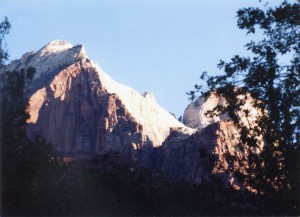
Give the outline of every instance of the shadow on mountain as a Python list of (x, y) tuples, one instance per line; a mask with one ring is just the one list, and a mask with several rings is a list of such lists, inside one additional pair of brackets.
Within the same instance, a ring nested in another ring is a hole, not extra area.
[(57, 150), (64, 155), (71, 156), (85, 157), (105, 154), (107, 152), (119, 152), (129, 156), (136, 160), (145, 156), (139, 152), (153, 146), (148, 137), (143, 138), (142, 133), (142, 126), (135, 121), (117, 95), (108, 93), (103, 87), (96, 70), (89, 65), (89, 60), (85, 59), (74, 64), (71, 69), (67, 68), (56, 75), (57, 79), (53, 80), (34, 92), (31, 96), (35, 99), (30, 108), (39, 110), (34, 112), (38, 114), (35, 121), (29, 122), (28, 131), (29, 138), (33, 138), (39, 136), (56, 146)]

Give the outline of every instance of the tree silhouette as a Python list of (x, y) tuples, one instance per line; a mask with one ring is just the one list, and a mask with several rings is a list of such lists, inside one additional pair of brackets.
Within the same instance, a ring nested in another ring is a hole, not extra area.
[[(212, 110), (211, 114), (227, 112), (240, 132), (242, 148), (247, 148), (250, 154), (247, 160), (250, 165), (256, 165), (253, 167), (249, 166), (248, 170), (242, 177), (252, 186), (265, 194), (275, 192), (285, 187), (290, 188), (297, 192), (299, 188), (299, 170), (299, 162), (296, 157), (299, 156), (300, 134), (300, 49), (300, 0), (293, 3), (284, 0), (279, 6), (271, 7), (255, 7), (244, 8), (237, 11), (237, 26), (249, 34), (262, 33), (263, 37), (261, 40), (251, 41), (245, 45), (246, 49), (251, 52), (251, 56), (243, 57), (236, 54), (229, 62), (221, 61), (218, 66), (225, 73), (217, 76), (209, 76), (205, 71), (200, 78), (207, 82), (208, 92), (212, 91), (225, 98), (228, 103), (226, 106), (219, 106)], [(253, 105), (262, 115), (256, 119), (254, 125), (246, 128), (241, 122), (241, 111), (246, 117), (250, 111), (244, 107), (246, 100), (254, 100)], [(203, 87), (195, 84), (196, 90), (189, 92), (190, 98), (194, 99), (198, 91), (205, 95)], [(265, 143), (261, 153), (257, 155), (260, 141)]]
[[(43, 205), (54, 199), (50, 197), (51, 194), (59, 184), (58, 181), (62, 175), (63, 171), (61, 166), (62, 162), (61, 158), (55, 152), (53, 146), (39, 139), (32, 141), (27, 138), (26, 131), (27, 124), (26, 121), (30, 116), (26, 111), (28, 105), (28, 101), (24, 96), (24, 90), (25, 84), (31, 82), (35, 72), (35, 68), (29, 68), (11, 72), (2, 72), (0, 75), (0, 107), (1, 163), (1, 215), (31, 215), (41, 211), (42, 207), (44, 212), (51, 210), (48, 205), (43, 208)], [(9, 31), (10, 25), (7, 18), (0, 24), (0, 40), (2, 41), (4, 37)], [(8, 54), (0, 43), (0, 64), (7, 60)], [(48, 198), (41, 199), (41, 193), (48, 194)]]
[(8, 54), (6, 49), (5, 51), (4, 39), (7, 34), (8, 34), (11, 27), (10, 23), (9, 22), (7, 17), (5, 17), (3, 21), (0, 24), (0, 68), (2, 65), (3, 67), (4, 61), (8, 59)]

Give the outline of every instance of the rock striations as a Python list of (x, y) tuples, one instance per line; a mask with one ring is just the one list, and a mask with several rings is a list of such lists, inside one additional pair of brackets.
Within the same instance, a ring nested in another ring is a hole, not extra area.
[(2, 69), (2, 71), (12, 71), (33, 66), (36, 70), (33, 81), (26, 86), (25, 94), (29, 101), (28, 111), (30, 115), (28, 122), (28, 134), (30, 138), (41, 137), (54, 145), (59, 152), (66, 156), (79, 157), (91, 157), (112, 152), (121, 154), (141, 163), (145, 166), (159, 170), (175, 178), (180, 178), (199, 183), (210, 178), (211, 174), (218, 174), (223, 177), (225, 181), (238, 188), (242, 187), (231, 174), (227, 174), (226, 171), (229, 165), (224, 156), (227, 153), (244, 155), (235, 149), (239, 139), (239, 135), (226, 115), (210, 118), (205, 117), (205, 112), (218, 104), (223, 105), (224, 100), (212, 94), (206, 101), (202, 96), (186, 108), (184, 115), (184, 125), (171, 114), (158, 105), (153, 95), (148, 92), (141, 94), (131, 88), (116, 82), (111, 77), (101, 70), (97, 64), (88, 58), (83, 45), (72, 46), (69, 42), (57, 40), (46, 45), (37, 52), (30, 52), (23, 55), (21, 59), (13, 61)]

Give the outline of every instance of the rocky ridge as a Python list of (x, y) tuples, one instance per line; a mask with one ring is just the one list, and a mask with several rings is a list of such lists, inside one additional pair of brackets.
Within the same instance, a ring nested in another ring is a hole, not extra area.
[[(184, 124), (180, 123), (174, 116), (158, 105), (153, 94), (148, 92), (141, 94), (131, 88), (116, 82), (94, 62), (88, 58), (83, 45), (72, 46), (69, 42), (57, 40), (49, 43), (37, 52), (30, 52), (23, 55), (21, 59), (13, 61), (2, 69), (2, 71), (12, 71), (30, 67), (36, 68), (36, 73), (31, 83), (26, 85), (26, 95), (29, 99), (30, 105), (28, 109), (30, 116), (28, 123), (28, 134), (30, 138), (41, 137), (55, 145), (56, 149), (65, 156), (80, 157), (92, 157), (112, 152), (122, 154), (143, 165), (163, 172), (172, 177), (184, 179), (198, 183), (209, 179), (212, 174), (219, 176), (227, 183), (237, 189), (243, 188), (243, 183), (239, 183), (235, 177), (227, 172), (228, 167), (232, 166), (227, 161), (225, 155), (229, 154), (244, 157), (246, 153), (239, 151), (236, 147), (239, 141), (239, 134), (225, 113), (211, 118), (206, 117), (205, 113), (214, 106), (226, 103), (223, 99), (213, 94), (206, 99), (200, 97), (186, 108), (183, 118)], [(253, 116), (257, 115), (253, 110)]]
[[(240, 149), (240, 133), (226, 113), (217, 115), (210, 117), (204, 114), (218, 105), (226, 105), (226, 100), (212, 93), (206, 98), (201, 96), (193, 102), (188, 105), (183, 116), (183, 122), (189, 127), (198, 129), (198, 132), (188, 136), (183, 136), (177, 132), (172, 133), (162, 145), (158, 151), (158, 158), (163, 160), (155, 164), (155, 167), (174, 177), (177, 177), (189, 180), (193, 182), (200, 183), (205, 180), (210, 180), (210, 175), (214, 175), (222, 179), (227, 185), (232, 187), (237, 190), (245, 188), (253, 192), (257, 192), (248, 183), (242, 182), (230, 171), (237, 170), (242, 174), (249, 166), (247, 162), (249, 154), (248, 149)], [(249, 128), (256, 125), (255, 121), (261, 112), (254, 108), (252, 99), (248, 96), (248, 98), (241, 96), (241, 100), (246, 100), (239, 114), (241, 118), (241, 124)], [(229, 156), (234, 156), (235, 161), (228, 161)], [(255, 152), (259, 155), (260, 152), (258, 148)], [(170, 162), (177, 162), (175, 166)], [(263, 147), (262, 141), (259, 148)]]
[(12, 62), (3, 69), (3, 71), (12, 71), (30, 67), (36, 68), (36, 73), (31, 83), (26, 86), (26, 94), (29, 99), (29, 106), (28, 111), (30, 115), (28, 131), (28, 135), (32, 138), (39, 136), (54, 144), (60, 152), (66, 155), (83, 156), (92, 156), (111, 151), (132, 155), (133, 159), (142, 158), (144, 152), (135, 150), (147, 150), (161, 145), (170, 133), (171, 129), (177, 128), (191, 135), (195, 130), (187, 127), (178, 121), (172, 115), (157, 104), (153, 95), (148, 93), (143, 95), (132, 89), (113, 80), (110, 76), (103, 72), (97, 64), (89, 59), (82, 45), (73, 46), (67, 42), (58, 40), (49, 43), (37, 52), (29, 52), (20, 59)]

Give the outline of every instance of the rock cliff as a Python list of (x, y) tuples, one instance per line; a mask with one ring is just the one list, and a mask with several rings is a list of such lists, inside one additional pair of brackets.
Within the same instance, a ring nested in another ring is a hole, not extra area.
[[(156, 151), (155, 162), (152, 167), (161, 170), (173, 177), (189, 180), (193, 182), (200, 183), (211, 178), (211, 175), (221, 178), (227, 185), (237, 189), (246, 188), (252, 191), (256, 191), (248, 183), (242, 182), (233, 174), (233, 170), (245, 175), (245, 171), (249, 166), (247, 162), (249, 150), (245, 149), (241, 149), (241, 145), (240, 133), (229, 118), (227, 114), (222, 114), (211, 117), (206, 116), (206, 112), (212, 109), (218, 105), (225, 105), (226, 101), (212, 92), (207, 98), (199, 97), (196, 101), (191, 103), (187, 107), (184, 113), (183, 120), (187, 126), (198, 129), (198, 132), (191, 135), (187, 135), (177, 130), (171, 133), (162, 145)], [(239, 112), (242, 124), (247, 127), (251, 127), (255, 126), (255, 120), (261, 113), (254, 108), (252, 98), (248, 98), (243, 106), (244, 111)], [(247, 117), (243, 112), (250, 114)], [(233, 161), (228, 159), (232, 157)]]
[[(28, 111), (30, 115), (28, 122), (28, 136), (33, 139), (38, 136), (53, 144), (59, 152), (66, 156), (79, 157), (91, 157), (112, 152), (122, 154), (141, 164), (161, 171), (173, 177), (200, 183), (205, 180), (209, 180), (212, 174), (220, 177), (227, 183), (237, 189), (244, 187), (232, 174), (228, 172), (228, 168), (237, 167), (244, 168), (236, 162), (232, 166), (225, 156), (232, 155), (245, 158), (247, 153), (236, 148), (240, 141), (239, 133), (225, 114), (209, 118), (204, 114), (217, 105), (225, 105), (225, 100), (212, 93), (207, 99), (200, 97), (186, 108), (183, 118), (184, 125), (171, 114), (158, 105), (153, 95), (149, 92), (141, 94), (129, 87), (118, 83), (111, 78), (94, 62), (88, 58), (83, 45), (73, 46), (67, 42), (57, 40), (46, 45), (37, 52), (26, 53), (21, 59), (13, 61), (2, 69), (2, 71), (15, 71), (29, 67), (37, 68), (32, 82), (27, 84), (25, 88), (25, 95), (29, 100)], [(249, 125), (254, 122), (257, 111), (251, 109), (251, 116), (242, 121)], [(245, 106), (251, 107), (251, 103)]]
[(153, 95), (149, 93), (142, 95), (133, 89), (118, 83), (101, 70), (97, 64), (89, 59), (82, 45), (73, 46), (67, 42), (58, 40), (48, 44), (36, 52), (27, 53), (19, 60), (14, 61), (5, 67), (3, 71), (12, 71), (30, 67), (36, 68), (36, 73), (31, 84), (26, 85), (26, 95), (29, 99), (29, 106), (28, 111), (30, 115), (28, 130), (28, 135), (32, 138), (39, 136), (56, 146), (57, 150), (65, 155), (78, 156), (93, 156), (109, 152), (118, 152), (132, 156), (133, 160), (147, 158), (147, 153), (154, 147), (160, 146), (169, 135), (171, 129), (180, 128), (185, 130), (188, 134), (192, 134), (195, 130), (186, 127), (170, 114), (157, 104)]

